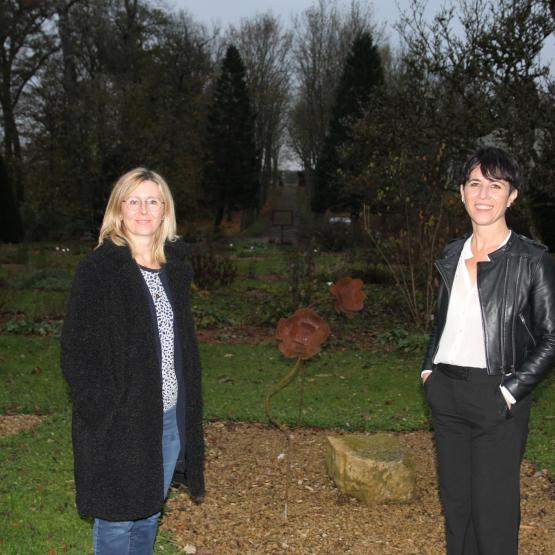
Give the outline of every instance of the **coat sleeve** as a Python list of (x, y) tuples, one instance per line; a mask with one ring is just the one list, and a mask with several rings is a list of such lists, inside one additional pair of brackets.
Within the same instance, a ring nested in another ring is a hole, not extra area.
[(107, 401), (108, 381), (106, 359), (107, 355), (105, 342), (103, 337), (104, 308), (106, 300), (103, 294), (103, 283), (98, 277), (94, 263), (90, 258), (82, 261), (77, 268), (67, 306), (61, 337), (61, 370), (70, 388), (74, 412), (84, 419), (95, 423), (102, 418), (103, 408)]
[(546, 251), (539, 260), (533, 279), (530, 295), (531, 316), (533, 325), (533, 333), (535, 340), (535, 346), (528, 354), (516, 374), (507, 379), (503, 384), (518, 402), (535, 388), (541, 380), (545, 377), (555, 364), (555, 265), (550, 255)]
[(446, 289), (444, 285), (440, 284), (438, 291), (436, 303), (436, 308), (432, 327), (426, 349), (425, 354), (420, 373), (425, 370), (433, 370), (433, 359), (437, 349), (440, 337), (439, 336), (440, 332), (438, 328), (439, 322), (439, 312), (443, 305), (444, 300), (444, 296), (446, 293)]

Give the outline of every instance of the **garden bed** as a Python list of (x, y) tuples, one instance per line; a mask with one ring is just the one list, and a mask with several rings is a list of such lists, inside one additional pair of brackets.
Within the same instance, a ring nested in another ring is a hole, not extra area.
[[(443, 527), (435, 471), (434, 452), (431, 434), (423, 431), (400, 434), (401, 440), (411, 451), (417, 472), (417, 501), (407, 505), (382, 505), (368, 507), (339, 493), (325, 472), (323, 455), (326, 435), (340, 432), (303, 428), (294, 432), (288, 520), (284, 520), (285, 461), (278, 456), (285, 451), (285, 440), (281, 432), (260, 424), (214, 422), (207, 425), (207, 462), (206, 466), (207, 496), (201, 505), (194, 505), (186, 493), (177, 493), (169, 500), (161, 528), (168, 531), (179, 549), (199, 555), (241, 555), (290, 554), (309, 555), (345, 553), (356, 555), (445, 555)], [(522, 470), (522, 501), (521, 552), (527, 555), (552, 555), (555, 542), (555, 498), (553, 486), (545, 472), (536, 470), (532, 464), (524, 463)]]

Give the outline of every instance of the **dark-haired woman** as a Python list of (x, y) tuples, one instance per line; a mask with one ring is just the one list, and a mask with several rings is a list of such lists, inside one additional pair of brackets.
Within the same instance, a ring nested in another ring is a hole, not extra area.
[(185, 245), (177, 239), (174, 206), (170, 190), (161, 176), (142, 167), (122, 175), (113, 188), (104, 217), (97, 248), (81, 262), (76, 272), (65, 319), (61, 342), (61, 367), (70, 387), (73, 404), (72, 427), (77, 508), (81, 514), (94, 517), (93, 534), (94, 553), (98, 555), (152, 554), (160, 514), (178, 458), (185, 470), (187, 485), (192, 496), (200, 499), (204, 493), (203, 465), (204, 449), (202, 423), (201, 374), (188, 290), (192, 276)]
[(517, 198), (521, 176), (517, 162), (504, 150), (493, 147), (483, 147), (476, 151), (465, 164), (460, 187), (461, 198), (472, 225), (472, 235), (449, 243), (436, 264), (441, 278), (434, 326), (421, 373), (432, 415), (436, 443), (441, 497), (445, 516), (447, 548), (448, 555), (516, 555), (518, 551), (518, 534), (520, 519), (520, 466), (526, 443), (532, 391), (555, 364), (555, 268), (552, 259), (544, 246), (515, 233), (508, 228), (505, 217), (506, 210)]

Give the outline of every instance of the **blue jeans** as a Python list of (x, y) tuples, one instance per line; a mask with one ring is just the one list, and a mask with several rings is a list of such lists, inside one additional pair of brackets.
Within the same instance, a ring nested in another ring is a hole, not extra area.
[[(141, 520), (116, 522), (95, 518), (93, 528), (93, 546), (95, 555), (152, 555), (158, 525), (158, 521), (161, 513), (159, 512)], [(164, 496), (166, 496), (170, 486), (180, 448), (180, 440), (176, 417), (176, 405), (164, 413), (163, 420), (163, 436), (162, 440), (164, 483)]]

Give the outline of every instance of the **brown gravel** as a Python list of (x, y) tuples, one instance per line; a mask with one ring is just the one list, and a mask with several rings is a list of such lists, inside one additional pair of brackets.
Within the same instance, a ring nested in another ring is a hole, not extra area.
[[(285, 462), (277, 458), (285, 449), (284, 435), (277, 430), (256, 424), (234, 423), (209, 423), (206, 428), (207, 446), (207, 495), (203, 505), (194, 505), (185, 492), (174, 493), (168, 502), (162, 526), (173, 535), (176, 545), (187, 553), (201, 555), (328, 554), (379, 555), (444, 555), (443, 524), (437, 492), (433, 445), (429, 432), (417, 432), (400, 435), (401, 441), (410, 448), (417, 471), (418, 500), (410, 505), (384, 505), (368, 507), (339, 493), (325, 473), (323, 459), (325, 436), (333, 432), (326, 430), (301, 429), (294, 432), (288, 520), (283, 519), (284, 502)], [(524, 463), (522, 473), (522, 498), (521, 555), (553, 555), (555, 542), (555, 497), (553, 487), (545, 472), (537, 472), (532, 464)]]
[(29, 429), (37, 425), (41, 422), (42, 418), (36, 415), (20, 414), (14, 414), (10, 415), (0, 415), (0, 437), (4, 437), (15, 434), (22, 430)]

